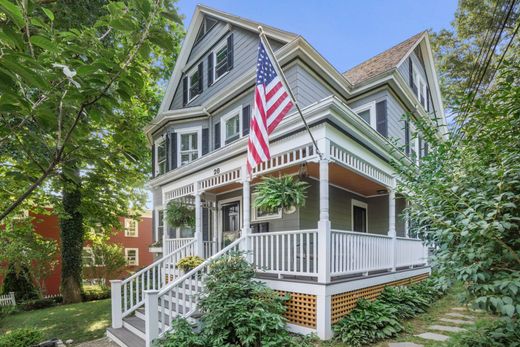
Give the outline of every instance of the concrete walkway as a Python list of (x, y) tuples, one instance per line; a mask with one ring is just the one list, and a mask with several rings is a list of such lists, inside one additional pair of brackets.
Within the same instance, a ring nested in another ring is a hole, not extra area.
[(86, 342), (82, 343), (78, 345), (74, 345), (77, 347), (119, 347), (118, 345), (110, 341), (107, 337), (103, 337), (103, 338)]

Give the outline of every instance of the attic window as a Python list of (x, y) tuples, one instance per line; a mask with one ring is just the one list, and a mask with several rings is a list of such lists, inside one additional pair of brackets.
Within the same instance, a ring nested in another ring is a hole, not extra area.
[(205, 16), (203, 20), (200, 28), (195, 40), (195, 43), (199, 42), (204, 36), (206, 33), (210, 31), (213, 26), (217, 23), (217, 20), (213, 18)]

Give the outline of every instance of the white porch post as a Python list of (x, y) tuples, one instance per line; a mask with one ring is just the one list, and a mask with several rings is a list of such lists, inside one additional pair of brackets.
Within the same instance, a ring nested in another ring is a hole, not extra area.
[(395, 222), (396, 215), (395, 210), (395, 179), (393, 179), (392, 186), (389, 190), (389, 198), (388, 196), (389, 204), (389, 217), (388, 226), (389, 224), (388, 236), (392, 237), (392, 244), (391, 248), (392, 258), (391, 256), (392, 262), (392, 271), (396, 271), (396, 248), (397, 246)]
[(250, 182), (247, 171), (247, 167), (242, 167), (243, 187), (243, 219), (242, 236), (246, 236), (246, 238), (243, 246), (243, 251), (247, 252), (246, 258), (250, 261), (252, 260), (251, 253), (252, 250), (251, 245), (251, 238), (249, 237), (251, 233), (251, 215), (250, 186)]
[[(330, 282), (330, 269), (331, 265), (330, 262), (331, 240), (331, 226), (329, 218), (329, 159), (321, 159), (319, 163), (320, 181), (319, 197), (320, 217), (318, 224), (318, 283), (326, 283)], [(324, 150), (323, 153), (327, 153)]]
[(121, 292), (122, 280), (110, 280), (111, 286), (111, 308), (112, 324), (112, 328), (116, 329), (122, 327), (122, 305)]
[(151, 347), (154, 339), (156, 339), (159, 335), (159, 327), (157, 315), (158, 315), (158, 290), (144, 290), (145, 298), (145, 347)]
[(202, 226), (201, 195), (200, 191), (196, 190), (195, 195), (195, 232), (194, 237), (196, 241), (196, 255), (200, 257), (204, 258), (204, 248), (202, 230)]

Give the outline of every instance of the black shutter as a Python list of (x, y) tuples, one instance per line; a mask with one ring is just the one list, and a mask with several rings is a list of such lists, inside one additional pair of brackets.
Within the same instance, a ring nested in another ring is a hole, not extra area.
[(208, 153), (209, 151), (209, 128), (203, 128), (202, 131), (202, 155), (204, 155)]
[(166, 134), (165, 135), (165, 146), (166, 158), (165, 173), (169, 171), (170, 169), (170, 165), (171, 159), (169, 154), (172, 152), (171, 147), (171, 143), (170, 139), (171, 137), (168, 133)]
[(414, 83), (413, 76), (413, 68), (412, 61), (411, 57), (408, 58), (409, 62), (409, 81), (410, 87), (414, 88), (413, 87)]
[(426, 88), (426, 104), (427, 102), (426, 109), (428, 113), (430, 110), (430, 91), (428, 85)]
[(424, 156), (427, 156), (429, 152), (429, 147), (428, 142), (425, 142), (424, 145)]
[(213, 83), (213, 53), (210, 53), (208, 56), (208, 62), (207, 60), (208, 65), (207, 70), (207, 78), (208, 80), (207, 84), (209, 88)]
[(410, 153), (410, 131), (409, 122), (407, 121), (405, 121), (405, 151), (406, 155), (409, 155)]
[(422, 149), (422, 140), (421, 136), (418, 136), (418, 157), (420, 160), (423, 156)]
[(183, 89), (183, 106), (187, 106), (186, 105), (188, 101), (188, 81), (186, 76), (185, 76), (182, 81)]
[(177, 133), (173, 132), (170, 135), (171, 141), (170, 139), (171, 145), (171, 151), (170, 155), (171, 161), (170, 159), (171, 165), (172, 166), (170, 166), (172, 170), (176, 168), (177, 168)]
[(216, 123), (214, 126), (214, 149), (216, 149), (220, 148), (220, 123)]
[(387, 106), (386, 99), (382, 101), (377, 103), (376, 106), (376, 128), (379, 133), (384, 136), (387, 137), (388, 133), (387, 114)]
[(228, 71), (232, 69), (233, 67), (233, 52), (233, 32), (227, 39), (227, 65)]
[(203, 62), (201, 62), (200, 64), (199, 62), (198, 69), (199, 78), (198, 85), (198, 89), (199, 93), (202, 93), (203, 89)]
[(242, 114), (242, 135), (245, 136), (249, 134), (250, 128), (250, 105), (246, 105), (248, 106), (243, 107)]
[(156, 173), (155, 156), (155, 144), (152, 144), (152, 149), (151, 147), (152, 153), (152, 178), (155, 177)]

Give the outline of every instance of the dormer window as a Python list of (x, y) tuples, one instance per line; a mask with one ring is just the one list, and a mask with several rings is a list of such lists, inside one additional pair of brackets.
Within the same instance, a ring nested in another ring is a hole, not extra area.
[(202, 77), (198, 68), (194, 68), (196, 69), (191, 70), (189, 74), (188, 75), (188, 102), (190, 102), (194, 99), (199, 95), (200, 95), (201, 89), (200, 91), (201, 79)]
[(427, 85), (424, 79), (420, 73), (419, 72), (415, 65), (413, 67), (413, 72), (414, 92), (416, 96), (420, 103), (424, 108), (426, 111), (427, 105)]
[(209, 32), (217, 22), (217, 20), (213, 18), (206, 16), (205, 16), (201, 24), (201, 26), (195, 40), (195, 44), (199, 42), (205, 35), (208, 31)]
[(201, 128), (190, 128), (188, 129), (184, 129), (177, 131), (178, 145), (178, 166), (185, 165), (195, 160), (201, 156), (202, 139), (201, 134)]
[(240, 138), (242, 131), (242, 108), (241, 106), (222, 117), (222, 124), (224, 125), (221, 129), (221, 138), (223, 142), (222, 146), (223, 145), (230, 143)]
[(375, 129), (376, 127), (376, 111), (375, 102), (371, 102), (369, 103), (361, 106), (353, 110), (355, 113), (369, 125), (373, 128)]
[(223, 76), (229, 71), (228, 64), (228, 46), (227, 41), (223, 41), (213, 52), (213, 61), (215, 62), (213, 70), (213, 79), (215, 83), (218, 80)]

